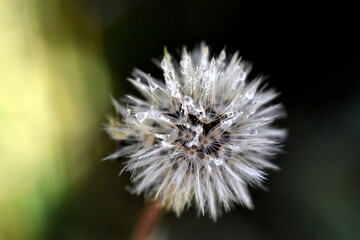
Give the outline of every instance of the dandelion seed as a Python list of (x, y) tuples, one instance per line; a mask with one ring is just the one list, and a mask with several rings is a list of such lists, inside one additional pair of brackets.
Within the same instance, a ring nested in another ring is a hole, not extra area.
[(262, 186), (266, 168), (277, 168), (269, 159), (280, 150), (279, 144), (286, 136), (285, 131), (274, 127), (270, 124), (276, 119), (285, 115), (281, 104), (270, 105), (278, 94), (272, 90), (260, 89), (261, 79), (248, 80), (250, 65), (239, 60), (237, 53), (227, 61), (227, 55), (224, 50), (215, 58), (210, 59), (208, 47), (203, 44), (191, 54), (184, 49), (182, 57), (177, 65), (167, 51), (160, 65), (164, 73), (164, 80), (158, 80), (138, 70), (134, 74), (135, 80), (130, 80), (143, 95), (145, 100), (129, 96), (127, 103), (131, 107), (131, 111), (122, 111), (122, 106), (116, 102), (115, 106), (122, 117), (121, 121), (110, 124), (105, 130), (116, 140), (122, 132), (120, 141), (125, 139), (127, 146), (107, 158), (122, 156), (128, 157), (124, 170), (132, 173), (133, 193), (144, 194), (148, 200), (160, 199), (162, 206), (179, 214), (186, 208), (194, 205), (201, 214), (209, 214), (215, 221), (223, 209), (228, 210), (233, 203), (241, 204), (249, 208), (253, 206), (248, 190), (248, 186)]

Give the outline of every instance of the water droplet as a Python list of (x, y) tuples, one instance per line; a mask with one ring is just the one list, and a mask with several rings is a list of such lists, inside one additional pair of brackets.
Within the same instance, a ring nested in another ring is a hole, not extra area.
[(187, 68), (189, 63), (190, 63), (190, 57), (188, 56), (184, 58), (180, 61), (180, 66), (184, 69), (186, 69)]
[(256, 111), (256, 109), (254, 108), (252, 109), (250, 109), (248, 115), (246, 117), (248, 118), (252, 116)]
[(203, 132), (203, 127), (200, 125), (198, 125), (191, 130), (193, 130), (197, 133), (199, 134)]
[(172, 144), (165, 141), (163, 141), (162, 140), (161, 145), (166, 148), (171, 148), (172, 146)]
[(165, 70), (167, 67), (167, 63), (165, 57), (161, 62), (161, 67)]
[(273, 119), (268, 118), (264, 118), (263, 116), (262, 121), (263, 121), (262, 124), (263, 125), (267, 124), (273, 121), (271, 120)]
[(227, 120), (221, 120), (220, 123), (222, 127), (228, 127), (233, 123), (233, 119), (229, 119)]
[(147, 79), (150, 89), (151, 92), (153, 92), (158, 88), (160, 87), (152, 80), (152, 79), (150, 75), (151, 74), (148, 74)]
[(204, 110), (202, 106), (198, 105), (195, 105), (194, 108), (194, 110), (198, 113), (202, 112)]
[(238, 87), (239, 83), (243, 84), (246, 78), (247, 74), (247, 73), (242, 70), (239, 70), (236, 77), (234, 79), (231, 87), (233, 88), (231, 89), (236, 89)]
[(171, 135), (159, 134), (155, 134), (155, 137), (161, 139), (165, 140), (169, 138), (170, 136)]
[(242, 116), (243, 115), (243, 111), (239, 111), (241, 112), (238, 112), (236, 118), (237, 116), (237, 118)]
[(173, 90), (175, 91), (171, 91), (171, 93), (172, 97), (176, 98), (180, 98), (181, 96), (181, 94), (177, 91)]
[(253, 99), (254, 96), (256, 91), (255, 87), (252, 87), (245, 93), (245, 97), (249, 99)]
[(130, 115), (131, 113), (131, 111), (128, 107), (127, 111), (127, 115)]
[(196, 146), (200, 145), (199, 144), (199, 141), (200, 135), (203, 131), (203, 127), (201, 125), (191, 126), (192, 131), (194, 131), (196, 133), (192, 141), (187, 143), (186, 146), (190, 148), (195, 145)]
[(200, 66), (207, 66), (208, 62), (209, 53), (209, 49), (208, 47), (204, 47), (203, 46), (202, 51), (200, 62)]
[(170, 122), (170, 119), (162, 115), (158, 118), (161, 120), (166, 122)]
[(219, 59), (220, 60), (222, 61), (226, 59), (226, 53), (223, 49), (220, 54)]
[(272, 122), (273, 120), (269, 118), (262, 117), (261, 121), (256, 124), (257, 127), (263, 126), (268, 124)]
[(247, 128), (247, 134), (252, 135), (256, 135), (257, 134), (257, 130), (255, 129)]
[(140, 112), (135, 115), (138, 121), (141, 123), (148, 117), (148, 112)]
[(216, 163), (214, 164), (218, 166), (223, 164), (223, 160), (221, 159), (217, 159), (213, 162)]
[(213, 162), (214, 162), (215, 165), (219, 166), (223, 164), (224, 162), (222, 159), (213, 157), (209, 157), (209, 160)]
[(202, 54), (205, 55), (207, 55), (209, 52), (209, 48), (208, 47), (204, 47), (202, 50)]
[(180, 66), (183, 68), (186, 68), (186, 65), (185, 60), (181, 60), (180, 62)]
[(230, 149), (234, 151), (240, 151), (241, 150), (240, 146), (234, 145), (230, 145), (228, 146), (229, 148)]
[(169, 75), (171, 79), (175, 79), (175, 75), (174, 72), (170, 71), (172, 72), (169, 72)]
[(238, 73), (238, 77), (237, 75), (238, 79), (238, 81), (244, 81), (246, 77), (246, 73), (244, 71), (240, 70)]
[(193, 99), (192, 98), (188, 96), (184, 96), (183, 103), (186, 105), (192, 105), (193, 103)]
[(197, 73), (201, 72), (201, 67), (200, 66), (196, 66), (195, 69), (195, 74), (199, 74)]
[(226, 113), (227, 117), (229, 117), (230, 118), (234, 116), (234, 112), (232, 110)]
[(154, 106), (151, 106), (151, 109), (147, 117), (151, 118), (155, 120), (165, 121), (166, 122), (170, 122), (170, 119), (167, 117), (166, 117), (158, 111), (154, 110)]

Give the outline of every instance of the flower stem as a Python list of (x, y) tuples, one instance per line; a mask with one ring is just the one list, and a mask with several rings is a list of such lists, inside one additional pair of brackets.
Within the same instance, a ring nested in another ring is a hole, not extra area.
[(163, 211), (162, 210), (159, 205), (159, 200), (155, 200), (155, 201), (150, 202), (146, 205), (144, 209), (140, 215), (137, 223), (136, 224), (132, 234), (132, 240), (149, 240), (150, 235), (154, 227), (161, 216)]

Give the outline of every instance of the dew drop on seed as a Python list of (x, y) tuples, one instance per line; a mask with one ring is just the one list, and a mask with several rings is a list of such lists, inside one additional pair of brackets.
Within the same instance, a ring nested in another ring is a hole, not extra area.
[(226, 58), (226, 54), (224, 50), (222, 50), (219, 57), (219, 60), (224, 61)]
[(183, 101), (185, 105), (192, 105), (193, 103), (193, 99), (192, 98), (188, 96), (184, 96), (184, 97)]
[(223, 164), (223, 160), (221, 159), (217, 159), (213, 162), (216, 163), (214, 164), (218, 166)]
[(254, 108), (252, 109), (250, 109), (249, 114), (252, 115), (256, 112), (256, 109)]
[(170, 137), (170, 135), (160, 134), (155, 134), (155, 136), (156, 138), (165, 140)]
[(251, 87), (245, 94), (245, 97), (249, 99), (253, 99), (254, 95), (255, 95), (255, 91), (256, 91), (255, 87)]
[(128, 107), (127, 111), (127, 115), (130, 115), (131, 113), (131, 111)]
[(164, 70), (165, 69), (167, 68), (167, 64), (165, 58), (161, 61), (161, 66)]
[(273, 121), (269, 118), (264, 118), (263, 116), (262, 121), (260, 124), (262, 126), (270, 123)]
[(216, 62), (214, 58), (212, 58), (210, 64), (210, 68), (213, 69), (215, 68)]
[(234, 112), (232, 110), (226, 113), (227, 117), (229, 117), (230, 118), (234, 116)]
[(234, 145), (230, 145), (228, 146), (229, 148), (230, 149), (234, 151), (240, 151), (241, 150), (240, 146)]
[(150, 75), (149, 75), (147, 80), (150, 88), (150, 90), (152, 93), (158, 88), (160, 87), (151, 79)]
[(193, 108), (197, 114), (199, 114), (201, 118), (204, 117), (204, 112), (205, 112), (204, 108), (200, 105), (194, 105)]
[(203, 132), (203, 127), (201, 125), (197, 125), (197, 126), (193, 128), (194, 131), (199, 134)]
[(241, 71), (238, 72), (238, 81), (244, 81), (246, 77), (246, 73), (245, 72), (241, 70)]
[(251, 117), (256, 111), (256, 109), (254, 108), (252, 109), (250, 109), (248, 115), (245, 117), (247, 118)]
[(175, 75), (174, 72), (170, 71), (169, 74), (169, 75), (171, 79), (175, 79)]
[(257, 98), (251, 102), (251, 105), (255, 105), (259, 103), (260, 99), (261, 98)]
[(141, 123), (148, 117), (148, 112), (140, 112), (135, 115), (138, 121)]
[(186, 68), (186, 64), (185, 60), (181, 60), (180, 63), (180, 65), (183, 69)]
[(186, 57), (180, 61), (180, 66), (184, 69), (186, 69), (187, 68), (189, 63), (190, 63), (190, 57), (188, 56)]
[(150, 84), (150, 91), (153, 93), (158, 87), (159, 89), (159, 86), (155, 84)]
[(257, 134), (257, 130), (255, 129), (247, 128), (247, 134), (252, 135), (256, 135)]
[(159, 117), (160, 120), (166, 122), (170, 122), (170, 119), (162, 115)]
[(202, 50), (202, 54), (206, 56), (206, 54), (207, 56), (209, 52), (209, 48), (208, 47), (204, 47)]
[(176, 98), (180, 98), (181, 96), (181, 94), (177, 91), (172, 91), (171, 93), (172, 97)]
[(233, 123), (233, 119), (230, 119), (226, 120), (222, 120), (220, 121), (220, 125), (223, 127), (228, 127)]
[(224, 162), (222, 159), (218, 158), (210, 157), (209, 160), (213, 162), (214, 162), (215, 165), (219, 166), (223, 164)]
[(161, 145), (166, 148), (170, 148), (173, 146), (171, 144), (165, 141), (163, 141), (162, 140)]

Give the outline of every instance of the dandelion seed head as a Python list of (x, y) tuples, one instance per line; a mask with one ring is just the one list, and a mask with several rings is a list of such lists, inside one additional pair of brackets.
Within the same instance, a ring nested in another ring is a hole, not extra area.
[(127, 145), (105, 159), (117, 158), (123, 156), (127, 157), (123, 171), (132, 172), (133, 193), (144, 194), (148, 200), (159, 199), (164, 207), (175, 212), (179, 215), (188, 207), (195, 206), (201, 215), (208, 214), (214, 221), (223, 210), (228, 211), (234, 203), (252, 208), (253, 204), (248, 190), (249, 186), (255, 187), (262, 186), (268, 168), (277, 168), (270, 160), (280, 149), (279, 145), (286, 136), (286, 132), (271, 125), (275, 119), (285, 116), (282, 104), (271, 104), (278, 94), (274, 90), (263, 87), (262, 77), (248, 78), (252, 65), (240, 59), (237, 52), (228, 58), (224, 50), (217, 56), (211, 58), (208, 46), (203, 44), (191, 53), (184, 48), (180, 62), (175, 61), (166, 50), (160, 66), (163, 72), (163, 79), (157, 79), (139, 70), (135, 70), (133, 79), (129, 79), (144, 97), (142, 98), (127, 96), (125, 101), (127, 108), (114, 100), (115, 109), (121, 115), (121, 119), (116, 121), (112, 120), (106, 128), (107, 132), (116, 140), (123, 140)]

